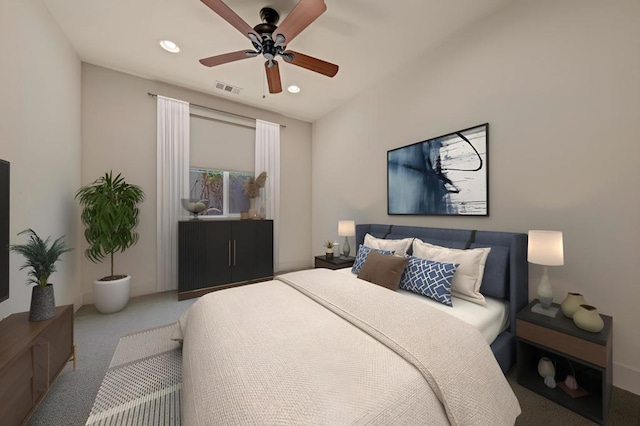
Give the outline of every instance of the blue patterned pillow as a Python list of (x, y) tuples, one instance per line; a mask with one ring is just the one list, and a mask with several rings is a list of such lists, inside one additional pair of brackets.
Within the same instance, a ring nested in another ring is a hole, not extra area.
[(452, 306), (451, 293), (451, 286), (454, 274), (459, 264), (437, 262), (406, 255), (404, 257), (409, 257), (409, 261), (401, 278), (399, 287), (416, 293), (424, 295), (448, 306)]
[(370, 251), (373, 250), (379, 253), (386, 255), (391, 255), (395, 252), (389, 250), (375, 249), (360, 244), (352, 268), (352, 273), (359, 273)]

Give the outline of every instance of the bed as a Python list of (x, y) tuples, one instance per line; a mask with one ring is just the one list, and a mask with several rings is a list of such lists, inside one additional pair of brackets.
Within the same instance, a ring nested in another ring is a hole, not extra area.
[(496, 301), (504, 301), (508, 306), (506, 326), (490, 344), (491, 349), (505, 375), (516, 360), (516, 314), (528, 304), (528, 276), (527, 247), (527, 234), (495, 231), (468, 230), (376, 224), (357, 224), (356, 229), (356, 247), (363, 242), (367, 233), (379, 238), (396, 239), (411, 237), (442, 246), (458, 249), (484, 247), (491, 247), (486, 263), (480, 292)]
[(268, 424), (317, 425), (367, 424), (375, 425), (400, 424), (512, 425), (520, 412), (518, 402), (503, 374), (514, 361), (515, 311), (527, 301), (526, 235), (519, 234), (366, 224), (356, 226), (357, 245), (363, 242), (366, 234), (382, 239), (419, 238), (423, 241), (454, 248), (490, 247), (481, 288), (489, 298), (508, 303), (503, 325), (491, 341), (476, 328), (440, 309), (430, 309), (419, 299), (372, 284), (343, 271), (320, 269), (301, 271), (280, 275), (271, 281), (218, 291), (201, 297), (181, 321), (183, 360), (182, 419), (185, 425)]

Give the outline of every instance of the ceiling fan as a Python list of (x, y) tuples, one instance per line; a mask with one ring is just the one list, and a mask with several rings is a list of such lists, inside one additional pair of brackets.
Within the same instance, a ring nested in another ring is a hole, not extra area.
[(286, 50), (288, 44), (299, 34), (322, 14), (327, 10), (324, 0), (300, 0), (286, 17), (280, 26), (277, 26), (279, 15), (274, 9), (267, 7), (261, 8), (260, 17), (264, 22), (252, 28), (230, 8), (220, 0), (200, 0), (221, 17), (247, 37), (251, 42), (255, 50), (242, 50), (201, 59), (200, 64), (210, 67), (261, 55), (266, 59), (265, 68), (270, 93), (280, 93), (282, 89), (278, 64), (275, 58), (279, 55), (286, 62), (331, 77), (335, 76), (338, 71), (338, 66), (328, 62), (290, 50)]

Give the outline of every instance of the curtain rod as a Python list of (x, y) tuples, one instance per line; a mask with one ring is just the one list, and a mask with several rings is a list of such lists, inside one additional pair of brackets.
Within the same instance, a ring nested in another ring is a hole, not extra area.
[[(189, 104), (192, 105), (196, 107), (205, 109), (217, 112), (234, 116), (246, 119), (255, 120), (256, 120), (256, 118), (230, 112), (213, 108), (205, 106), (192, 103)], [(158, 95), (150, 92), (146, 93), (151, 97), (152, 97), (156, 98)], [(280, 124), (278, 125), (282, 128), (286, 128), (286, 125)]]

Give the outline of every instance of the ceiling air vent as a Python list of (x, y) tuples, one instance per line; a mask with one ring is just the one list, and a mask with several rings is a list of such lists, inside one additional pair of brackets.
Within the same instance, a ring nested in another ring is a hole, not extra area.
[(215, 88), (230, 93), (236, 94), (236, 95), (240, 94), (243, 89), (238, 87), (233, 86), (223, 82), (217, 81), (215, 83)]

